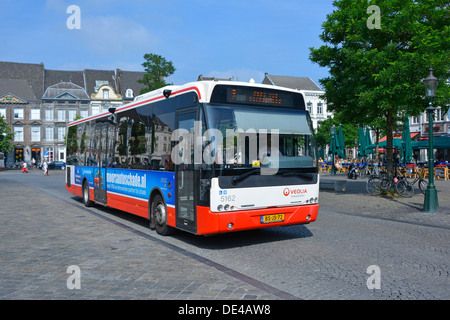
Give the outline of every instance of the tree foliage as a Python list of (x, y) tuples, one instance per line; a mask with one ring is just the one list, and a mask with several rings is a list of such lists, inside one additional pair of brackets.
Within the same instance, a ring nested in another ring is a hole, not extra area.
[(142, 83), (146, 86), (140, 90), (140, 94), (142, 94), (169, 85), (165, 82), (165, 78), (173, 74), (176, 70), (171, 61), (167, 61), (164, 57), (156, 54), (150, 53), (144, 55), (145, 62), (142, 65), (146, 72), (142, 80), (138, 80), (138, 83)]
[(319, 126), (315, 135), (316, 142), (319, 146), (324, 147), (330, 143), (331, 135), (331, 128), (334, 124), (337, 130), (340, 124), (342, 124), (343, 132), (344, 136), (345, 148), (353, 148), (355, 145), (355, 139), (358, 139), (358, 127), (354, 126), (354, 125), (342, 123), (341, 118), (340, 118), (339, 114), (335, 114), (333, 118), (329, 118), (321, 122)]
[(1, 116), (0, 114), (0, 152), (7, 154), (14, 146), (12, 142), (14, 137), (14, 134), (12, 133), (10, 128), (6, 125), (6, 121), (2, 114)]
[[(373, 125), (377, 127), (383, 126), (387, 136), (387, 148), (388, 170), (392, 170), (392, 135), (404, 115), (417, 116), (426, 108), (423, 80), (428, 74), (428, 70), (432, 65), (436, 77), (441, 79), (435, 103), (447, 111), (449, 102), (449, 86), (445, 83), (450, 69), (449, 51), (450, 41), (449, 0), (419, 0), (415, 1), (393, 0), (376, 1), (360, 0), (338, 0), (333, 2), (336, 9), (329, 15), (323, 25), (323, 33), (319, 36), (325, 44), (316, 49), (310, 47), (310, 59), (323, 67), (329, 67), (329, 76), (319, 81), (323, 87), (330, 111), (339, 111), (345, 121), (357, 125)], [(373, 19), (367, 9), (371, 5), (377, 5), (380, 11), (380, 28), (369, 28), (367, 19)]]

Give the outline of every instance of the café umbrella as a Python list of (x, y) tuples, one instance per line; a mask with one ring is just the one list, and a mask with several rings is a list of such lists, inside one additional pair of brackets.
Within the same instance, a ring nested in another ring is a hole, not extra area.
[(359, 127), (359, 132), (358, 139), (359, 143), (358, 146), (358, 156), (362, 157), (366, 155), (366, 139), (363, 127)]
[(404, 120), (404, 125), (402, 133), (402, 137), (401, 141), (402, 145), (402, 162), (405, 163), (410, 163), (412, 158), (412, 150), (411, 137), (409, 125), (409, 119), (407, 115), (405, 115)]

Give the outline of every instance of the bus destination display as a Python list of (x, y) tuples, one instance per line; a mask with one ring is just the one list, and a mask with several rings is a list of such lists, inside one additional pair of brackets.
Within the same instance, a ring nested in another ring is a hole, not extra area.
[(279, 106), (292, 107), (293, 103), (292, 94), (285, 93), (280, 91), (268, 90), (252, 88), (244, 88), (232, 87), (227, 89), (227, 102), (230, 103), (246, 104), (255, 105), (268, 105)]

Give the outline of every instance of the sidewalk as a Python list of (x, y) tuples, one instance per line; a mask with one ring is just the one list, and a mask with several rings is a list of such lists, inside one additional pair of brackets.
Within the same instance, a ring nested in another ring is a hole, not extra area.
[(347, 181), (345, 191), (339, 192), (321, 187), (319, 200), (320, 210), (340, 212), (351, 214), (361, 215), (393, 220), (427, 225), (450, 229), (450, 181), (440, 180), (435, 180), (435, 184), (438, 194), (439, 209), (437, 214), (423, 213), (424, 195), (417, 189), (415, 195), (410, 198), (404, 198), (397, 195), (375, 196), (368, 194), (366, 190), (366, 183), (368, 178), (359, 179), (354, 180), (348, 179), (346, 174), (340, 174), (332, 175), (322, 172), (320, 175), (321, 180)]

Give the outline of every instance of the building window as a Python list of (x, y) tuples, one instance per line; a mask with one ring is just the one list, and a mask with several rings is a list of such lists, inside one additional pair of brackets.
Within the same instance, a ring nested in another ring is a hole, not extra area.
[(40, 109), (31, 109), (30, 112), (30, 120), (40, 120)]
[(322, 115), (323, 113), (323, 107), (322, 103), (319, 102), (317, 105), (317, 114)]
[(68, 119), (69, 121), (73, 121), (76, 115), (76, 110), (68, 110)]
[(54, 159), (54, 151), (53, 147), (48, 147), (45, 149), (47, 149), (49, 156), (48, 154), (48, 158), (47, 156), (44, 158), (50, 162), (52, 162)]
[(14, 119), (23, 119), (24, 117), (24, 110), (22, 109), (14, 109)]
[(65, 110), (59, 110), (57, 112), (59, 122), (60, 121), (65, 121)]
[(58, 127), (57, 130), (58, 136), (58, 140), (64, 140), (65, 132), (65, 127)]
[(0, 108), (0, 116), (3, 116), (6, 120), (6, 109), (4, 108)]
[(21, 126), (15, 126), (14, 129), (14, 140), (17, 141), (24, 141), (24, 136), (23, 127)]
[(126, 98), (132, 98), (133, 96), (133, 90), (131, 89), (127, 89), (126, 92)]
[(83, 119), (84, 118), (88, 117), (88, 110), (80, 110), (80, 115)]
[(435, 115), (435, 121), (444, 121), (445, 119), (445, 115), (446, 115), (441, 108), (437, 108), (435, 112), (436, 112)]
[(45, 111), (45, 120), (48, 121), (53, 121), (54, 117), (53, 116), (53, 110), (49, 109), (48, 109), (46, 110)]
[(39, 141), (41, 140), (40, 133), (40, 127), (38, 126), (31, 126), (31, 141)]
[(107, 89), (103, 89), (103, 99), (109, 99), (109, 90)]
[(309, 102), (307, 104), (307, 109), (310, 114), (312, 114), (312, 104), (313, 103)]
[(94, 114), (98, 114), (100, 111), (100, 106), (98, 105), (92, 105), (92, 109), (91, 109), (92, 111), (93, 116)]
[(52, 127), (47, 127), (45, 128), (46, 140), (49, 141), (53, 141), (54, 137), (54, 128)]

